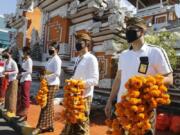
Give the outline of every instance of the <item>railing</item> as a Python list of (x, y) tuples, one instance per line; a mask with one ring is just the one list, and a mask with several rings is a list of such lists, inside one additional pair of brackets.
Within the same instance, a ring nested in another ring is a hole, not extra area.
[(168, 26), (165, 28), (169, 29), (176, 28), (176, 27), (180, 27), (180, 18), (174, 21), (168, 21)]
[(163, 23), (153, 24), (153, 26), (152, 26), (155, 31), (157, 30), (157, 31), (164, 27), (167, 27), (168, 26), (168, 22)]

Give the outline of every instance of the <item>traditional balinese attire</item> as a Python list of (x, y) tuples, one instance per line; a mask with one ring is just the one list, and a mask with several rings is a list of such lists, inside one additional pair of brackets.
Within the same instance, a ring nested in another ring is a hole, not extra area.
[(32, 69), (33, 63), (31, 58), (26, 58), (28, 59), (24, 59), (22, 63), (21, 70), (22, 70), (20, 74), (21, 78), (20, 79), (20, 87), (18, 91), (18, 98), (17, 111), (17, 115), (20, 116), (27, 117), (28, 110), (30, 106), (30, 91), (32, 79), (31, 73), (32, 75)]
[(78, 59), (75, 65), (75, 72), (73, 78), (74, 79), (80, 80), (84, 80), (85, 82), (85, 87), (86, 87), (84, 92), (85, 104), (86, 111), (85, 114), (88, 119), (84, 122), (80, 122), (75, 124), (68, 123), (66, 124), (64, 129), (61, 134), (62, 135), (89, 135), (89, 122), (90, 108), (93, 96), (94, 88), (98, 83), (99, 79), (99, 74), (98, 63), (97, 58), (93, 55), (91, 53), (87, 52), (87, 53), (80, 57)]
[(5, 97), (5, 109), (7, 109), (7, 111), (12, 113), (16, 114), (17, 97), (18, 84), (17, 75), (19, 71), (18, 70), (17, 64), (11, 57), (10, 59), (6, 61), (5, 70), (6, 73), (8, 73), (8, 86), (7, 91)]
[(53, 125), (54, 111), (54, 104), (53, 100), (56, 93), (59, 90), (60, 80), (61, 66), (62, 62), (59, 56), (57, 55), (56, 55), (49, 59), (45, 67), (47, 73), (50, 73), (44, 76), (47, 80), (48, 84), (48, 90), (47, 105), (43, 108), (41, 109), (40, 116), (38, 123), (37, 128), (41, 129), (45, 129), (55, 126)]

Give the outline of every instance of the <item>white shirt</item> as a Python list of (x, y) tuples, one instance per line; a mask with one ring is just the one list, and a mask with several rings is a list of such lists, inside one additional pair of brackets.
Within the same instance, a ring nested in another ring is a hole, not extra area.
[(45, 67), (47, 69), (45, 70), (52, 73), (48, 75), (46, 75), (46, 76), (48, 83), (48, 85), (52, 86), (53, 85), (60, 85), (60, 79), (59, 79), (61, 72), (61, 68), (62, 62), (59, 56), (57, 55), (53, 56), (53, 57), (49, 59)]
[[(121, 97), (126, 91), (124, 84), (132, 77), (136, 75), (150, 75), (163, 74), (161, 75), (167, 74), (172, 72), (172, 69), (168, 58), (166, 52), (162, 48), (155, 46), (144, 44), (140, 50), (139, 51), (127, 50), (121, 53), (119, 59), (118, 66), (118, 70), (121, 71), (121, 79), (120, 88), (118, 94), (117, 101), (119, 102), (121, 101)], [(140, 57), (148, 57), (149, 64), (147, 70), (146, 74), (138, 72), (140, 64)]]
[(0, 60), (0, 77), (3, 77), (4, 68), (5, 64), (4, 62)]
[(5, 72), (7, 72), (9, 76), (8, 79), (9, 77), (9, 82), (12, 81), (16, 80), (17, 79), (17, 75), (19, 71), (18, 70), (17, 63), (11, 58), (8, 60), (10, 61), (6, 61), (5, 70)]
[(79, 79), (85, 81), (85, 84), (86, 88), (84, 93), (84, 97), (89, 97), (89, 96), (93, 97), (94, 87), (95, 86), (98, 84), (99, 78), (99, 71), (97, 58), (93, 55), (88, 52), (84, 55), (83, 55), (81, 60), (78, 64), (74, 74), (73, 79)]
[(23, 60), (22, 64), (21, 68), (22, 66), (22, 69), (26, 72), (23, 72), (21, 73), (21, 77), (20, 82), (28, 81), (32, 81), (32, 76), (31, 78), (32, 70), (33, 62), (31, 58), (26, 59), (28, 60)]

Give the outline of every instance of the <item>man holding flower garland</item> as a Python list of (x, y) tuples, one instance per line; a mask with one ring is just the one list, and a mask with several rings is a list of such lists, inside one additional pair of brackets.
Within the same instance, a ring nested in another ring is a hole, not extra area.
[[(145, 43), (144, 36), (147, 29), (147, 27), (144, 20), (140, 18), (134, 17), (127, 20), (126, 37), (127, 41), (130, 45), (129, 49), (122, 52), (119, 57), (118, 68), (115, 79), (113, 84), (111, 93), (106, 105), (105, 109), (105, 113), (108, 118), (110, 119), (112, 111), (111, 113), (112, 104), (113, 100), (117, 97), (117, 102), (121, 102), (121, 96), (126, 93), (125, 84), (128, 80), (130, 78), (136, 75), (153, 75), (160, 74), (164, 76), (164, 82), (167, 86), (173, 83), (173, 77), (172, 72), (173, 72), (168, 58), (166, 52), (162, 48), (152, 45)], [(144, 134), (147, 135), (154, 135), (155, 115), (154, 115), (152, 119), (152, 129), (146, 133)]]
[(98, 63), (97, 59), (94, 55), (89, 52), (89, 49), (91, 45), (91, 38), (89, 34), (85, 32), (80, 32), (75, 35), (76, 37), (76, 49), (79, 54), (79, 56), (76, 63), (75, 62), (74, 73), (73, 79), (78, 80), (83, 80), (85, 84), (85, 90), (83, 94), (83, 96), (85, 100), (85, 106), (86, 110), (85, 115), (87, 118), (87, 120), (83, 122), (79, 122), (75, 124), (69, 123), (66, 124), (64, 129), (61, 134), (62, 135), (89, 135), (89, 120), (90, 108), (93, 96), (94, 88), (98, 83), (99, 79), (99, 74)]

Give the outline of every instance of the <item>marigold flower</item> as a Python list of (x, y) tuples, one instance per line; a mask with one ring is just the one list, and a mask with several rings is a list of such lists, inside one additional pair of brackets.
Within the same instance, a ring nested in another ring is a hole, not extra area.
[(159, 97), (161, 93), (159, 90), (153, 90), (149, 92), (151, 96), (155, 97)]
[(74, 124), (78, 122), (82, 122), (87, 120), (87, 117), (85, 116), (86, 108), (85, 103), (85, 99), (83, 97), (84, 85), (85, 87), (84, 81), (80, 80), (79, 80), (69, 79), (71, 80), (66, 80), (67, 84), (64, 88), (66, 89), (64, 95), (64, 103), (65, 111), (68, 115), (65, 116), (66, 121)]
[(160, 75), (152, 76), (148, 75), (150, 76), (144, 77), (146, 76), (135, 76), (131, 78), (126, 82), (125, 86), (127, 90), (127, 94), (126, 92), (121, 98), (121, 102), (116, 104), (116, 111), (117, 121), (115, 122), (118, 122), (114, 128), (112, 126), (112, 131), (115, 131), (114, 133), (120, 135), (118, 131), (117, 133), (116, 130), (118, 127), (122, 127), (122, 129), (127, 130), (129, 134), (130, 135), (144, 135), (148, 129), (149, 130), (151, 126), (149, 119), (151, 118), (152, 114), (152, 110), (158, 106), (159, 105), (166, 104), (170, 103), (170, 98), (168, 94), (166, 93), (167, 89), (163, 82), (164, 77)]
[(143, 101), (140, 99), (134, 98), (130, 98), (129, 101), (129, 103), (135, 105), (141, 103)]
[(143, 119), (145, 118), (145, 114), (143, 113), (139, 113), (138, 116), (138, 118)]
[(138, 98), (140, 96), (140, 92), (137, 90), (131, 90), (133, 91), (129, 91), (128, 95), (129, 93), (129, 97), (136, 98)]
[(132, 105), (130, 109), (135, 112), (139, 111), (138, 110), (138, 107), (135, 105), (133, 105), (133, 107)]
[(159, 86), (159, 90), (161, 90), (163, 92), (167, 92), (168, 90), (166, 86), (162, 85)]

